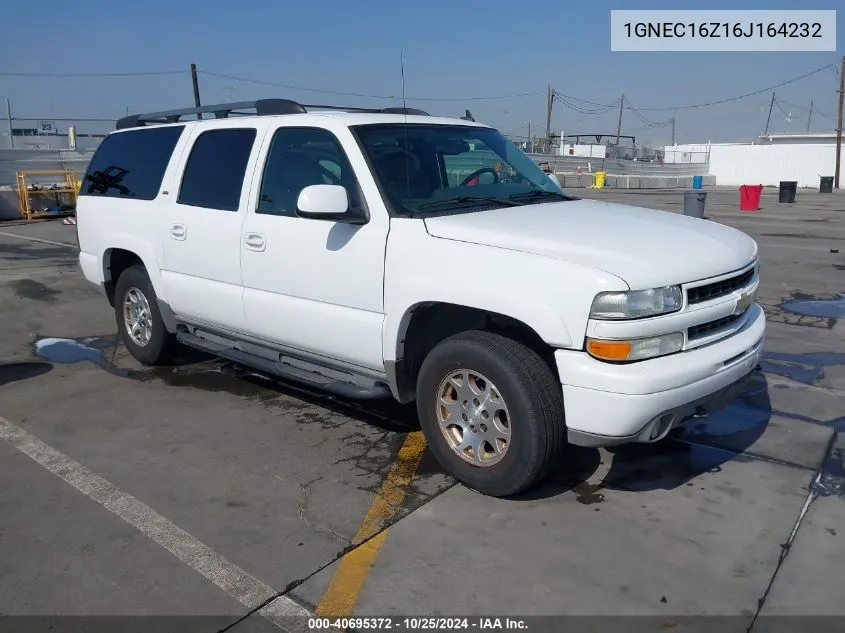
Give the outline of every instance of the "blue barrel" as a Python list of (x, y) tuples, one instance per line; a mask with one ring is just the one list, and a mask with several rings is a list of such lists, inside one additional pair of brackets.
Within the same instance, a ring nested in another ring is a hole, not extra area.
[(702, 187), (703, 181), (703, 177), (701, 176), (694, 176), (693, 179), (692, 188), (695, 189), (701, 189)]

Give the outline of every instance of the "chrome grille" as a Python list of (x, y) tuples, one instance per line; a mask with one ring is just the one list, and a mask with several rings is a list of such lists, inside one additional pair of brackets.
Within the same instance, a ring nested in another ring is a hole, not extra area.
[(687, 303), (690, 305), (704, 302), (713, 299), (727, 295), (748, 284), (754, 277), (754, 268), (752, 268), (742, 274), (720, 281), (705, 285), (687, 289)]
[(703, 337), (712, 332), (727, 326), (741, 319), (745, 316), (745, 312), (728, 316), (688, 328), (687, 334), (689, 340), (694, 340)]

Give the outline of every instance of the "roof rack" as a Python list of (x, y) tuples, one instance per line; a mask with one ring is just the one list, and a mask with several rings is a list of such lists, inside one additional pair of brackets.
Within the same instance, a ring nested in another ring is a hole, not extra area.
[(306, 113), (310, 110), (332, 110), (362, 113), (404, 114), (408, 115), (430, 116), (426, 111), (410, 108), (391, 107), (378, 109), (330, 105), (302, 104), (288, 99), (261, 99), (261, 100), (203, 106), (127, 116), (117, 120), (116, 129), (125, 129), (153, 124), (178, 123), (186, 116), (196, 115), (199, 120), (202, 113), (211, 113), (218, 119), (236, 116), (264, 116)]

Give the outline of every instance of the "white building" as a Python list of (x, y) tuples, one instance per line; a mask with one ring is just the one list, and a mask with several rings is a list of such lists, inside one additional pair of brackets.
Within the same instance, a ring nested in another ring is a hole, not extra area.
[(607, 154), (607, 146), (599, 144), (582, 144), (562, 143), (559, 147), (559, 154), (563, 156), (569, 156), (589, 158), (605, 158)]

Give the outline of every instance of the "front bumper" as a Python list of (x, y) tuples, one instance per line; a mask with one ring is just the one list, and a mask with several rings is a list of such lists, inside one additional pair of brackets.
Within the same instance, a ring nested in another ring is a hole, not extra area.
[(558, 371), (561, 378), (569, 439), (571, 443), (584, 446), (602, 446), (633, 442), (651, 442), (660, 440), (674, 428), (692, 418), (707, 415), (725, 406), (741, 392), (758, 363), (762, 351), (765, 334), (765, 316), (761, 307), (755, 303), (749, 309), (749, 316), (742, 328), (729, 337), (712, 344), (656, 359), (627, 364), (615, 364), (598, 361), (582, 351), (558, 350), (555, 354)]

